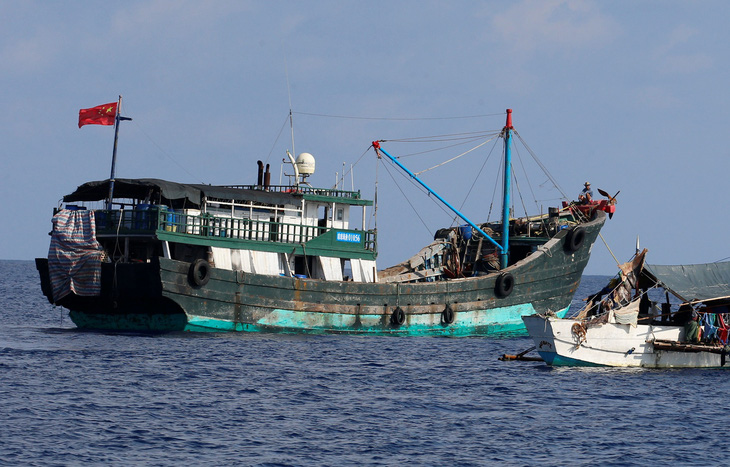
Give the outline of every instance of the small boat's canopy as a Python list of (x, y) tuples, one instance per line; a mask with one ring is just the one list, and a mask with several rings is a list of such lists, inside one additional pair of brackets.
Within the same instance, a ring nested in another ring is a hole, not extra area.
[(687, 265), (644, 265), (644, 274), (649, 276), (658, 283), (686, 302), (706, 302), (730, 297), (730, 262)]
[[(577, 315), (580, 319), (606, 311), (626, 307), (632, 302), (638, 304), (639, 291), (647, 292), (651, 288), (658, 287), (682, 301), (682, 305), (690, 305), (694, 308), (698, 305), (704, 305), (704, 311), (719, 313), (727, 313), (730, 308), (730, 262), (682, 265), (650, 265), (644, 261), (648, 250), (636, 254), (632, 260), (619, 266), (621, 273), (618, 279), (612, 279), (604, 289), (587, 298), (588, 303)], [(665, 305), (669, 305), (669, 297)]]

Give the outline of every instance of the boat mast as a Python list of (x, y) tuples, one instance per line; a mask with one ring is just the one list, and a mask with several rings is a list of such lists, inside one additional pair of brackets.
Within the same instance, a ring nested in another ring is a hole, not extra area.
[(507, 114), (506, 119), (506, 124), (503, 131), (505, 141), (504, 158), (503, 208), (502, 221), (502, 241), (500, 257), (500, 265), (502, 269), (508, 267), (509, 255), (509, 225), (511, 182), (511, 143), (513, 127), (512, 124), (512, 109), (506, 109)]
[(111, 206), (113, 197), (115, 178), (115, 168), (117, 149), (118, 138), (119, 124), (119, 114), (121, 103), (122, 97), (123, 96), (119, 95), (115, 116), (115, 132), (112, 158), (110, 178), (109, 189), (109, 194), (107, 204), (107, 210), (111, 210)]
[(114, 190), (115, 176), (115, 169), (117, 149), (118, 138), (119, 130), (119, 125), (120, 121), (125, 120), (132, 120), (132, 118), (120, 116), (120, 113), (122, 97), (123, 96), (119, 95), (116, 109), (115, 122), (115, 131), (111, 170), (109, 188), (109, 194), (107, 204), (107, 210), (111, 210), (111, 206), (113, 197)]

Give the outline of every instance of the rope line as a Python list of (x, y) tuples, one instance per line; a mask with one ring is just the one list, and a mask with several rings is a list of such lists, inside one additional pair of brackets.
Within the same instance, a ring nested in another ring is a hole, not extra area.
[(410, 200), (397, 182), (386, 164), (382, 164), (388, 174), (391, 178), (396, 186), (399, 190), (423, 225), (429, 234), (431, 233), (431, 230), (422, 218), (411, 202)]
[(380, 141), (385, 142), (396, 142), (400, 143), (423, 142), (432, 142), (449, 141), (463, 139), (478, 139), (490, 137), (499, 136), (501, 132), (495, 132), (493, 131), (487, 132), (481, 131), (483, 132), (469, 132), (449, 134), (435, 135), (427, 136), (396, 139), (385, 139)]
[(286, 125), (290, 118), (290, 117), (287, 113), (287, 115), (280, 129), (278, 134), (266, 159), (264, 162), (267, 164), (281, 136)]
[(470, 153), (483, 146), (494, 139), (494, 138), (487, 140), (476, 146), (452, 158), (434, 166), (423, 170), (418, 172), (414, 172), (417, 176), (425, 172), (429, 171), (447, 164), (465, 155)]
[[(462, 210), (472, 192), (484, 169), (487, 163), (493, 154), (496, 147), (496, 140), (495, 143), (487, 156), (475, 177), (470, 187), (461, 204), (459, 209)], [(456, 223), (457, 222), (457, 218), (455, 217), (453, 222)], [(491, 204), (490, 206), (490, 212), (491, 210)], [(488, 221), (488, 218), (484, 221)]]
[(555, 179), (546, 167), (542, 163), (537, 157), (536, 155), (529, 146), (522, 138), (516, 130), (514, 130), (514, 133), (527, 150), (533, 159), (548, 177), (553, 184), (558, 190), (565, 199), (569, 199), (565, 192), (561, 188)]
[(484, 137), (476, 137), (457, 143), (437, 148), (413, 153), (399, 155), (396, 159), (402, 159), (410, 157), (422, 155), (436, 152), (451, 148), (465, 145), (473, 142), (482, 140)]
[(303, 112), (293, 112), (294, 114), (312, 116), (316, 117), (344, 119), (361, 120), (399, 121), (421, 121), (444, 120), (470, 119), (497, 116), (503, 116), (504, 113), (489, 114), (445, 117), (406, 117), (402, 118), (384, 117), (375, 117), (353, 116), (342, 115), (326, 114)]
[(487, 220), (491, 219), (492, 212), (494, 205), (494, 200), (496, 199), (496, 195), (497, 189), (501, 175), (502, 169), (503, 171), (504, 160), (502, 159), (496, 172), (496, 180), (494, 184), (492, 199), (489, 210)]
[[(156, 141), (143, 130), (136, 120), (132, 120), (132, 122), (137, 129), (163, 154), (192, 178), (196, 180), (198, 176), (191, 173), (186, 167), (181, 164), (164, 150)], [(199, 183), (205, 183), (203, 180)]]
[[(525, 178), (527, 182), (527, 185), (532, 195), (535, 206), (539, 212), (539, 207), (537, 203), (536, 197), (529, 177), (528, 172), (525, 167), (523, 157), (516, 146), (514, 149), (521, 168), (524, 174)], [(523, 209), (526, 217), (528, 216), (527, 209), (523, 200)], [(520, 192), (520, 196), (522, 200), (522, 195)]]
[(337, 189), (337, 186), (340, 181), (344, 182), (345, 177), (353, 171), (355, 166), (358, 164), (369, 151), (370, 149), (370, 145), (359, 157), (354, 164), (351, 165), (347, 170), (348, 171), (343, 171), (343, 172), (342, 176), (338, 179), (337, 183), (333, 186), (333, 189)]

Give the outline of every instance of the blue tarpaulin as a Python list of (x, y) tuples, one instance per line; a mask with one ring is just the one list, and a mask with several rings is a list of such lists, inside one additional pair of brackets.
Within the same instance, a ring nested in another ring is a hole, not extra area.
[(706, 301), (714, 299), (730, 297), (730, 262), (719, 262), (714, 263), (687, 265), (655, 265), (645, 264), (644, 270), (649, 273), (666, 288), (682, 299), (687, 302), (696, 301)]

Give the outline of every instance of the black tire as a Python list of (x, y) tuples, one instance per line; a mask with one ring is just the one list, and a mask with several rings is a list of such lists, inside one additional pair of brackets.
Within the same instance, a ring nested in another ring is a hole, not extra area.
[(514, 288), (515, 282), (513, 275), (509, 273), (503, 273), (498, 276), (496, 281), (495, 288), (495, 293), (497, 297), (501, 298), (505, 298), (510, 295)]
[(191, 285), (199, 287), (205, 286), (210, 280), (211, 268), (210, 264), (206, 261), (202, 259), (196, 259), (191, 265), (189, 271), (189, 280)]
[(585, 240), (586, 232), (583, 227), (578, 226), (571, 229), (568, 233), (566, 239), (565, 248), (568, 253), (573, 253), (580, 249), (583, 244)]
[(448, 305), (447, 304), (445, 308), (442, 312), (441, 316), (443, 323), (448, 325), (453, 323), (455, 319), (455, 313), (452, 308)]
[(438, 230), (437, 230), (434, 236), (434, 240), (439, 239), (446, 239), (450, 236), (453, 229), (449, 228), (443, 228)]
[(397, 326), (404, 324), (405, 320), (405, 313), (400, 307), (396, 307), (396, 308), (391, 315), (390, 320), (391, 324)]

